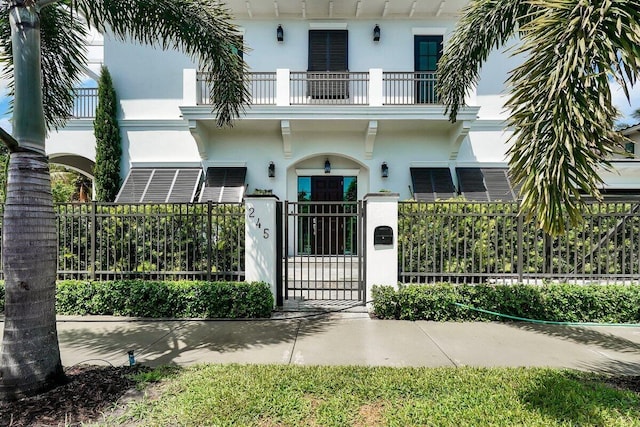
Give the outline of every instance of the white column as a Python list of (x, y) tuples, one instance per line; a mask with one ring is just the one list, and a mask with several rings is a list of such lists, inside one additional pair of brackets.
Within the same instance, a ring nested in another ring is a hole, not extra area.
[(263, 196), (250, 196), (245, 197), (245, 281), (250, 282), (264, 282), (269, 284), (275, 302), (276, 298), (277, 274), (277, 262), (281, 262), (277, 258), (276, 219), (276, 197), (271, 195)]
[(384, 101), (383, 88), (383, 69), (369, 69), (369, 106), (382, 106)]
[(197, 71), (194, 69), (183, 69), (183, 105), (188, 106), (194, 106), (198, 104), (198, 94), (197, 75)]
[(276, 69), (276, 106), (290, 106), (290, 69)]
[[(370, 193), (364, 196), (366, 219), (366, 300), (371, 300), (373, 285), (389, 285), (397, 288), (398, 278), (398, 207), (399, 193)], [(376, 243), (375, 232), (380, 227), (390, 227), (392, 232), (391, 243), (386, 238), (384, 244)], [(368, 304), (369, 309), (372, 304)]]

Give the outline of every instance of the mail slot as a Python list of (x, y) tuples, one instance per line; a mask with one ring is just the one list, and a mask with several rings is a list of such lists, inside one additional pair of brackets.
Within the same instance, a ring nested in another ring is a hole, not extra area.
[(377, 226), (374, 231), (374, 245), (393, 245), (393, 229), (388, 226)]

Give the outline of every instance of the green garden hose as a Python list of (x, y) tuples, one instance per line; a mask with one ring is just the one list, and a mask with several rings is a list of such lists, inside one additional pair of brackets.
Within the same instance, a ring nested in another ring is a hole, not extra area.
[(570, 326), (597, 326), (604, 327), (602, 326), (617, 327), (640, 327), (640, 324), (612, 323), (581, 322), (570, 322), (550, 321), (533, 319), (514, 316), (496, 312), (473, 307), (465, 304), (457, 303), (452, 303), (459, 307), (483, 313), (510, 319), (538, 324)]

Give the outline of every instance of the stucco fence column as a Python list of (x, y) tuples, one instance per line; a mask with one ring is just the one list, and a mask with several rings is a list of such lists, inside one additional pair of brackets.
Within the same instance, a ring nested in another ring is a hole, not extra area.
[[(397, 288), (398, 278), (398, 207), (399, 193), (368, 193), (364, 199), (365, 204), (366, 242), (366, 277), (366, 299), (371, 302), (373, 285), (389, 285)], [(366, 305), (371, 310), (371, 303)], [(389, 230), (391, 234), (391, 240), (389, 236)]]
[(250, 282), (264, 282), (269, 285), (275, 302), (277, 297), (278, 275), (278, 266), (281, 261), (278, 257), (278, 246), (279, 240), (277, 236), (277, 197), (269, 195), (263, 196), (254, 196), (245, 197), (245, 281)]

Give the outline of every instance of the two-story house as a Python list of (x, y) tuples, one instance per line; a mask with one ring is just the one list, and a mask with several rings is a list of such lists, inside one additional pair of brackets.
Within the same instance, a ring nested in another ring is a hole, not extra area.
[[(445, 199), (460, 194), (471, 200), (512, 200), (517, 196), (508, 178), (505, 159), (510, 131), (503, 125), (508, 113), (503, 108), (507, 74), (519, 61), (504, 51), (492, 54), (482, 69), (481, 78), (455, 123), (449, 123), (435, 92), (437, 62), (467, 0), (273, 0), (227, 0), (247, 48), (242, 54), (250, 69), (248, 81), (253, 103), (231, 128), (216, 128), (215, 114), (209, 105), (205, 79), (198, 66), (183, 54), (120, 41), (104, 34), (103, 61), (111, 72), (120, 102), (120, 125), (123, 139), (122, 186), (118, 202), (241, 201), (244, 193), (268, 189), (282, 200), (337, 201), (383, 190), (398, 192), (401, 199)], [(60, 132), (50, 135), (47, 145), (51, 159), (91, 174), (94, 148), (91, 107), (96, 93), (86, 90), (79, 94), (79, 105), (86, 108)], [(639, 170), (634, 162), (621, 161), (620, 173), (604, 174), (608, 192), (640, 190)]]

